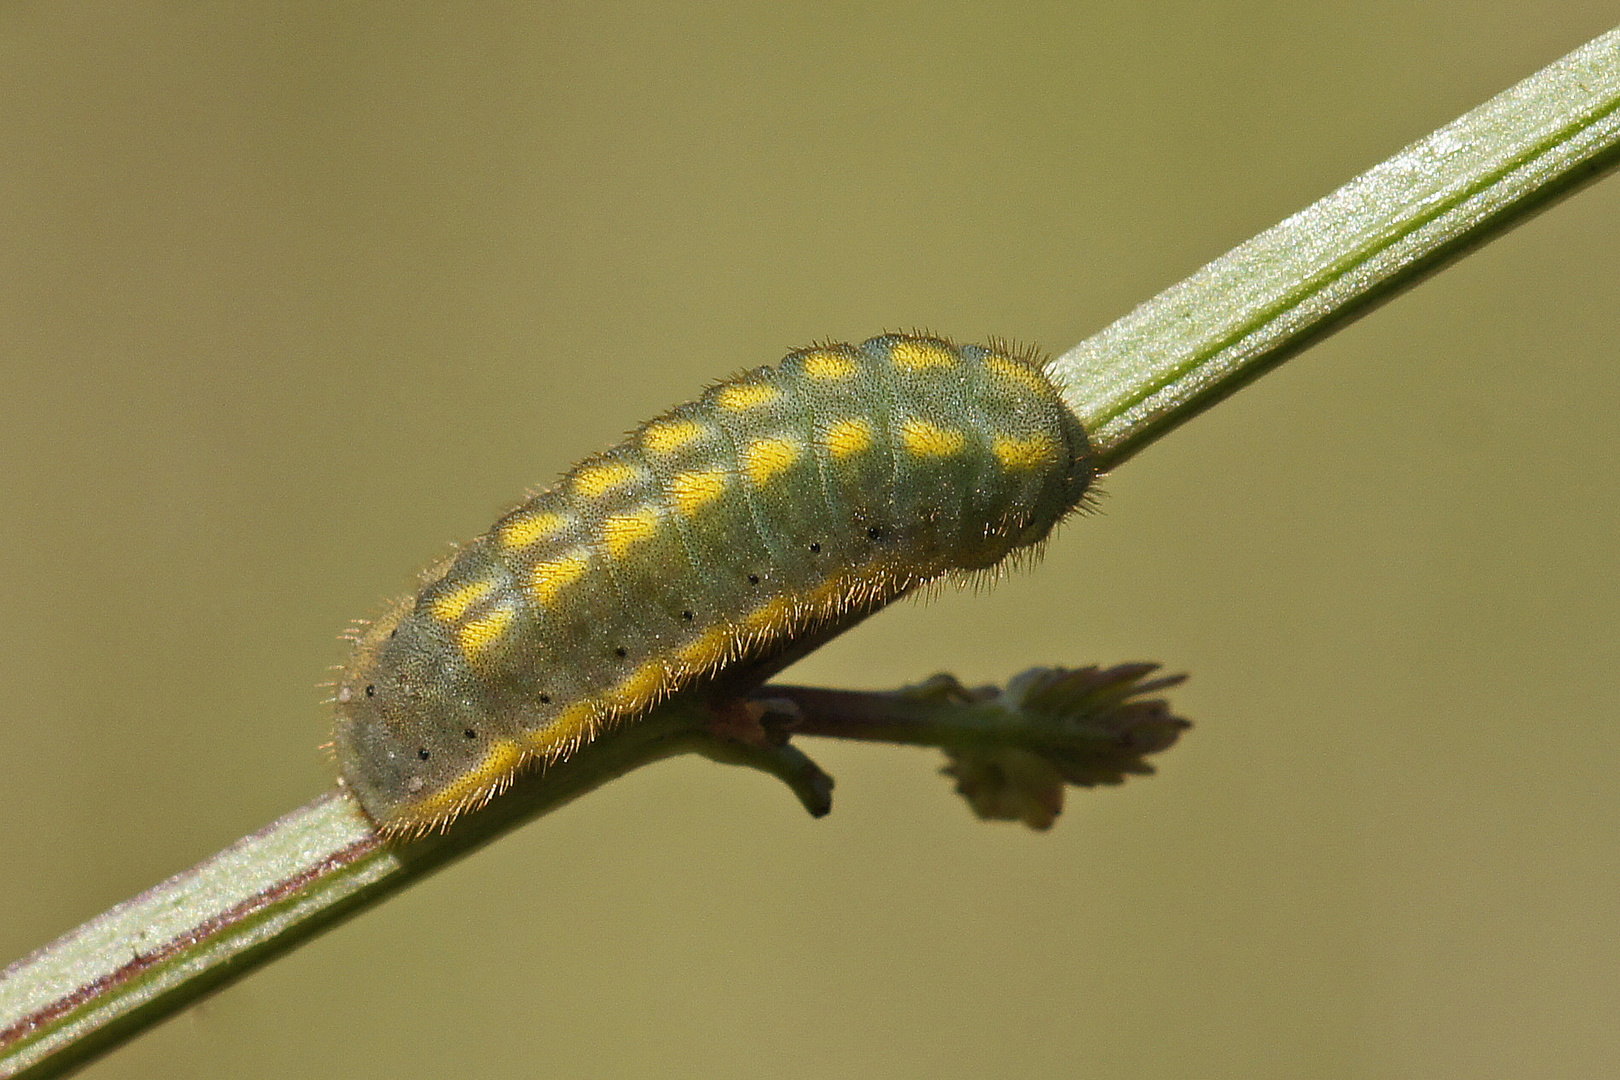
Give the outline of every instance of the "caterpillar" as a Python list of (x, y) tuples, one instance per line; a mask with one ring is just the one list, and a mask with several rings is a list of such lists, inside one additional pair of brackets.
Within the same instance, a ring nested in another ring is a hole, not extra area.
[(889, 334), (862, 343), (818, 345), (712, 386), (700, 398), (641, 425), (622, 443), (573, 467), (557, 485), (529, 499), (423, 575), (421, 589), (360, 630), (336, 686), (335, 751), (343, 785), (386, 834), (408, 834), (439, 828), (502, 790), (529, 761), (562, 759), (609, 724), (632, 719), (672, 693), (709, 686), (738, 663), (768, 663), (947, 573), (983, 570), (1044, 540), (1058, 522), (1082, 503), (1095, 473), (1087, 436), (1032, 356), (1004, 346), (958, 345), (932, 336)]

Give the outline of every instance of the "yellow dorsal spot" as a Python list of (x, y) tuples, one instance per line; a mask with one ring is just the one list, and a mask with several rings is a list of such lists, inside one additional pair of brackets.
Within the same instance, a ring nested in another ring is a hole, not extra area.
[(644, 507), (635, 511), (607, 516), (602, 528), (603, 541), (611, 556), (616, 558), (622, 556), (630, 547), (655, 535), (659, 527), (659, 518), (656, 508)]
[(651, 453), (662, 455), (672, 454), (709, 434), (708, 426), (694, 419), (679, 419), (652, 423), (641, 433), (641, 441), (644, 448)]
[(775, 387), (768, 384), (755, 382), (745, 382), (723, 386), (717, 392), (715, 399), (721, 409), (736, 412), (751, 410), (767, 405), (775, 401), (781, 396), (781, 392)]
[(919, 371), (927, 369), (954, 366), (957, 361), (956, 355), (940, 343), (932, 341), (906, 339), (894, 343), (891, 348), (891, 360), (894, 365), (904, 370)]
[(833, 459), (842, 460), (865, 451), (872, 446), (874, 439), (872, 427), (865, 420), (847, 419), (832, 424), (822, 435), (821, 441)]
[(446, 786), (411, 807), (412, 816), (425, 821), (452, 815), (496, 788), (523, 763), (524, 753), (517, 743), (503, 738), (495, 741), (480, 762), (459, 776)]
[(540, 512), (513, 518), (501, 527), (498, 535), (501, 546), (508, 551), (520, 550), (540, 540), (555, 536), (567, 529), (571, 523), (571, 518), (567, 515), (554, 512)]
[(616, 488), (636, 480), (640, 474), (636, 467), (626, 462), (612, 461), (587, 465), (579, 469), (574, 478), (573, 485), (576, 492), (585, 498), (596, 498)]
[(902, 426), (902, 440), (907, 450), (918, 456), (947, 456), (955, 454), (962, 450), (966, 442), (964, 434), (957, 430), (939, 427), (925, 420), (914, 418), (906, 421)]
[(794, 441), (782, 438), (766, 438), (751, 442), (744, 452), (744, 468), (751, 481), (757, 486), (762, 486), (792, 466), (801, 457), (801, 449)]
[(727, 475), (723, 469), (711, 469), (679, 473), (672, 477), (668, 484), (669, 495), (678, 512), (688, 517), (705, 505), (717, 499), (724, 494), (727, 484)]
[(503, 638), (515, 620), (515, 612), (509, 605), (492, 608), (486, 615), (469, 621), (457, 631), (457, 640), (465, 656), (470, 660), (476, 661)]
[(1057, 447), (1054, 439), (1047, 433), (1039, 433), (1025, 438), (997, 434), (992, 439), (992, 452), (1005, 468), (1013, 470), (1023, 470), (1039, 468), (1051, 464), (1057, 456)]
[(458, 620), (473, 606), (493, 592), (495, 587), (491, 581), (479, 579), (450, 588), (431, 601), (430, 612), (435, 618), (445, 623), (453, 623)]
[(1047, 394), (1052, 391), (1041, 374), (1033, 366), (996, 354), (991, 354), (984, 357), (982, 361), (985, 368), (996, 378), (1020, 383), (1027, 388), (1041, 394)]
[(854, 360), (843, 354), (828, 352), (817, 352), (806, 355), (803, 360), (803, 370), (808, 377), (820, 381), (840, 381), (848, 379), (857, 374), (858, 367)]
[(531, 570), (530, 591), (536, 602), (543, 605), (551, 603), (562, 589), (585, 574), (589, 565), (588, 555), (577, 549), (555, 558), (537, 561)]

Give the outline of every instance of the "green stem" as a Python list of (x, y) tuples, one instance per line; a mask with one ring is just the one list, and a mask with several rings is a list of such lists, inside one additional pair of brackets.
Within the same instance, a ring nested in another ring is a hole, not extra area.
[[(1620, 162), (1620, 30), (1602, 36), (1205, 268), (1051, 363), (1050, 369), (1095, 442), (1105, 471), (1299, 350)], [(385, 845), (346, 797), (332, 793), (99, 918), (0, 973), (0, 1076), (61, 1074), (247, 971), (529, 819), (646, 762), (691, 750), (769, 770), (792, 783), (808, 807), (818, 807), (826, 792), (817, 770), (791, 755), (734, 752), (718, 744), (692, 713), (673, 705), (592, 744), (567, 762), (526, 778), (480, 813), (466, 816), (447, 834), (406, 845)]]
[(349, 796), (334, 791), (291, 813), (195, 867), (114, 908), (0, 974), (0, 1075), (55, 1076), (78, 1066), (206, 994), (521, 824), (637, 767), (703, 746), (706, 717), (687, 705), (675, 703), (588, 745), (567, 761), (526, 777), (482, 812), (464, 816), (453, 830), (407, 844), (387, 844)]
[(1048, 367), (1097, 447), (1104, 472), (1277, 364), (1620, 163), (1620, 33), (1618, 29), (1605, 34), (1358, 177), (1321, 200), (1214, 261), (1055, 360)]

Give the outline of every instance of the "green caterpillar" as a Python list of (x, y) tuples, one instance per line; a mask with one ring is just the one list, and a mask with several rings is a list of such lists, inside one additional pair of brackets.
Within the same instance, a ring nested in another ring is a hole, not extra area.
[(503, 789), (529, 760), (562, 758), (613, 720), (634, 717), (677, 690), (704, 684), (740, 661), (760, 662), (834, 630), (947, 572), (981, 570), (1038, 541), (1081, 502), (1095, 474), (1087, 436), (1033, 358), (999, 347), (961, 346), (933, 337), (888, 334), (857, 345), (819, 345), (719, 384), (697, 399), (641, 426), (624, 443), (575, 467), (553, 488), (531, 498), (425, 575), (423, 588), (364, 629), (337, 685), (336, 751), (343, 783), (385, 832), (418, 833), (444, 824)]

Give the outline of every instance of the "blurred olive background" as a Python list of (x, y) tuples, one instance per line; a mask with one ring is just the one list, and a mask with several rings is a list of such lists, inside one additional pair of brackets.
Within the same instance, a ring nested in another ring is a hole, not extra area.
[[(1061, 351), (1202, 264), (1612, 25), (1609, 2), (917, 4), (145, 4), (52, 0), (0, 8), (0, 687), (0, 963), (23, 954), (328, 788), (321, 682), (342, 653), (335, 635), (529, 488), (711, 380), (811, 341), (922, 326), (970, 339), (999, 333)], [(1108, 478), (1102, 513), (1067, 526), (1036, 573), (886, 613), (796, 668), (795, 680), (882, 688), (945, 669), (984, 682), (1034, 664), (1157, 659), (1194, 677), (1173, 699), (1198, 724), (1152, 779), (1075, 796), (1049, 835), (974, 821), (927, 751), (806, 743), (839, 782), (834, 815), (815, 822), (765, 777), (692, 759), (646, 769), (512, 836), (153, 1031), (90, 1069), (90, 1076), (1038, 1077), (1602, 1077), (1620, 1072), (1620, 861), (1616, 406), (1620, 180), (1571, 199), (1219, 406)]]

